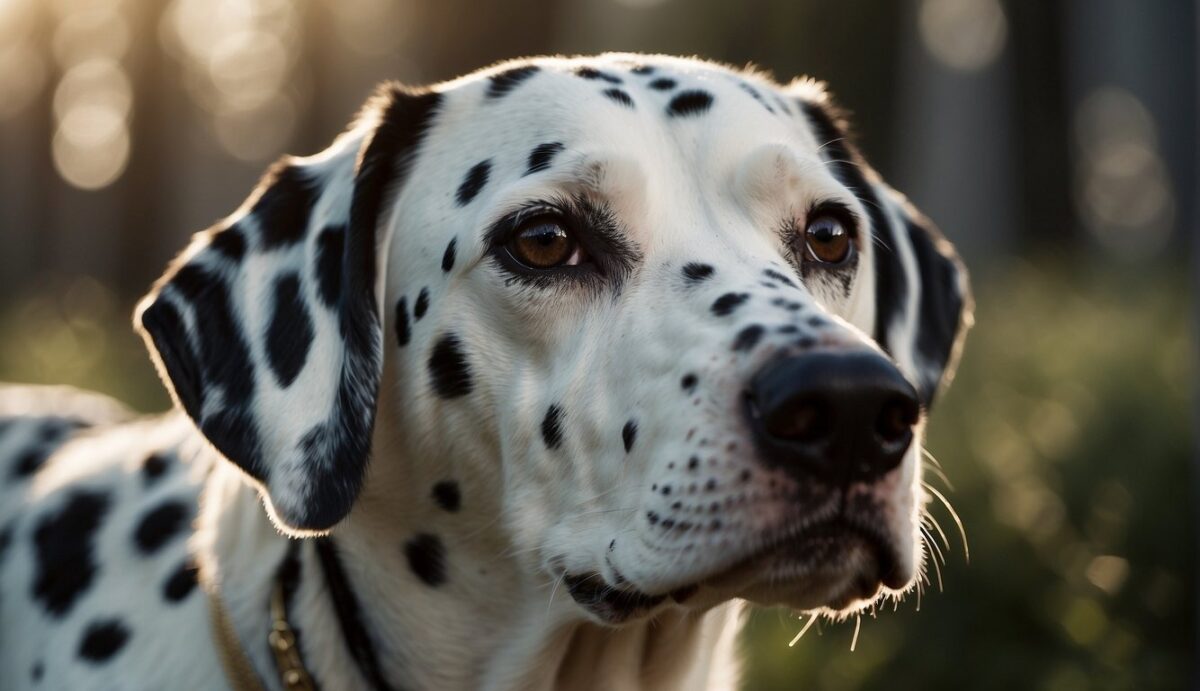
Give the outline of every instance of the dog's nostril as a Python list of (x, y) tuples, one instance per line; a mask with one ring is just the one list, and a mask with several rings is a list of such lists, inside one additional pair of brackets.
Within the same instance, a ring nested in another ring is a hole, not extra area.
[(876, 430), (882, 440), (888, 444), (907, 439), (918, 419), (918, 412), (916, 404), (911, 399), (897, 396), (890, 399), (884, 403), (878, 416)]
[(795, 402), (791, 406), (781, 407), (764, 422), (767, 430), (776, 437), (792, 441), (813, 443), (827, 437), (832, 430), (832, 419), (828, 402), (815, 398)]

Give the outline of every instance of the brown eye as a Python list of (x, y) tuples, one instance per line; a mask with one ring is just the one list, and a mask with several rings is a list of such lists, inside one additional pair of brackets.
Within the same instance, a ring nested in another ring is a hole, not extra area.
[(527, 267), (535, 269), (546, 269), (579, 264), (584, 258), (578, 244), (559, 219), (549, 216), (543, 216), (528, 220), (519, 228), (508, 244), (508, 250), (514, 259)]
[(832, 215), (822, 215), (811, 221), (805, 229), (805, 240), (808, 253), (812, 259), (825, 264), (839, 264), (848, 258), (851, 248), (851, 240), (846, 228), (842, 222)]

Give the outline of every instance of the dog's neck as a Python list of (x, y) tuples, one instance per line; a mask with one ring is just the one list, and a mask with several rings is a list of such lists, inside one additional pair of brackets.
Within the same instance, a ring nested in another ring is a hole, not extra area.
[[(523, 577), (515, 559), (489, 537), (485, 521), (430, 522), (395, 522), (397, 515), (423, 520), (411, 497), (395, 496), (390, 500), (366, 490), (352, 515), (335, 529), (331, 537), (359, 607), (360, 623), (367, 632), (384, 677), (394, 689), (682, 689), (727, 688), (733, 685), (738, 605), (726, 604), (701, 615), (670, 612), (614, 629), (584, 621), (576, 605), (551, 581)], [(205, 491), (199, 539), (203, 581), (219, 592), (252, 664), (270, 688), (278, 688), (278, 672), (266, 641), (271, 628), (269, 601), (279, 568), (292, 548), (299, 561), (298, 587), (290, 599), (288, 619), (297, 632), (305, 666), (325, 688), (372, 688), (350, 652), (312, 540), (295, 542), (280, 534), (268, 520), (257, 494), (232, 467), (219, 463)], [(422, 526), (437, 525), (437, 538), (448, 546), (442, 578), (415, 578), (405, 544)]]

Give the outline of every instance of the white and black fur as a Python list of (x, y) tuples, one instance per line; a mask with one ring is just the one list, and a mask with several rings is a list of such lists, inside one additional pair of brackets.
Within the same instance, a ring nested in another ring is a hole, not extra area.
[[(918, 389), (924, 410), (950, 374), (970, 315), (966, 275), (948, 243), (862, 161), (822, 86), (806, 79), (782, 86), (763, 75), (690, 59), (612, 53), (592, 58), (540, 58), (511, 62), (423, 90), (386, 84), (326, 152), (276, 163), (238, 211), (195, 237), (138, 307), (135, 319), (178, 410), (139, 418), (104, 399), (58, 390), (9, 388), (0, 395), (0, 682), (4, 689), (227, 689), (215, 646), (206, 592), (219, 592), (254, 669), (267, 689), (281, 688), (267, 642), (270, 592), (282, 576), (305, 664), (324, 689), (729, 689), (738, 674), (734, 648), (742, 599), (800, 609), (850, 610), (907, 590), (920, 571), (920, 432), (900, 465), (876, 481), (837, 489), (760, 463), (740, 405), (748, 377), (780, 353), (859, 352), (885, 354)], [(515, 214), (544, 203), (562, 205), (585, 228), (594, 266), (565, 278), (515, 276), (496, 253)], [(810, 267), (794, 250), (794, 225), (815, 203), (836, 203), (856, 227), (855, 262), (836, 271)], [(789, 578), (768, 574), (760, 555), (836, 510), (872, 535), (789, 556)]]

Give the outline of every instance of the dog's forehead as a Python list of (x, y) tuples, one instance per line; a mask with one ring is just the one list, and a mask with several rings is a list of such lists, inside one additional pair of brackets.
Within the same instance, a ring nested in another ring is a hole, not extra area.
[(524, 159), (538, 142), (557, 142), (570, 151), (585, 152), (601, 160), (610, 155), (638, 162), (656, 172), (669, 165), (675, 175), (700, 173), (721, 165), (734, 166), (758, 147), (773, 143), (790, 147), (800, 158), (818, 162), (820, 145), (802, 111), (796, 93), (788, 93), (768, 77), (699, 60), (673, 57), (612, 54), (585, 58), (545, 58), (506, 63), (435, 87), (445, 97), (438, 123), (439, 141), (453, 142), (455, 151), (511, 155)]

